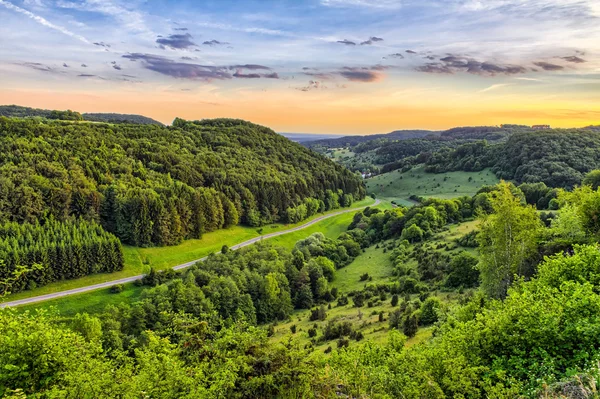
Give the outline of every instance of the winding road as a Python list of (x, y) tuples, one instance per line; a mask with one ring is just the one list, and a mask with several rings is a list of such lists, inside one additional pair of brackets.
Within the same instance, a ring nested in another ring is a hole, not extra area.
[[(143, 274), (106, 282), (44, 295), (18, 300), (8, 302), (0, 303), (0, 308), (11, 306), (16, 306), (34, 303), (87, 292), (110, 287), (115, 285), (129, 283), (144, 278)], [(365, 207), (348, 209), (320, 216), (300, 226), (289, 229), (260, 236), (251, 239), (235, 245), (229, 249), (236, 250), (246, 246), (251, 245), (259, 241), (301, 230), (309, 227), (325, 219), (342, 214), (350, 212), (354, 212), (367, 207), (376, 206), (380, 204), (380, 200), (376, 199), (374, 203)], [(191, 266), (200, 261), (204, 261), (208, 256), (175, 266), (174, 265), (173, 270), (180, 270)]]

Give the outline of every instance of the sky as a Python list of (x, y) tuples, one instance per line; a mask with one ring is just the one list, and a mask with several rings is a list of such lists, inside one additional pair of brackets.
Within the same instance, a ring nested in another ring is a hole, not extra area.
[(174, 118), (195, 119), (222, 117), (240, 118), (271, 127), (280, 132), (355, 134), (384, 133), (400, 129), (443, 129), (459, 126), (517, 124), (549, 124), (555, 127), (580, 127), (600, 123), (600, 0), (188, 0), (0, 0), (0, 104), (13, 104), (52, 109), (71, 109), (83, 112), (110, 112), (142, 114), (170, 124)]

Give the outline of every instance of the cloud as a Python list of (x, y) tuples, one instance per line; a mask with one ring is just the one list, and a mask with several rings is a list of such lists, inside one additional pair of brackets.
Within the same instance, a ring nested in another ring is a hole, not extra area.
[(188, 31), (188, 28), (182, 27), (180, 28), (174, 28), (175, 31)]
[(226, 42), (222, 42), (213, 39), (214, 40), (207, 41), (205, 41), (201, 44), (205, 45), (212, 46), (226, 45), (228, 45), (231, 43)]
[(305, 92), (313, 90), (325, 89), (327, 87), (322, 84), (322, 82), (314, 80), (310, 80), (307, 86), (296, 88), (298, 90)]
[(540, 82), (544, 82), (543, 80), (534, 78), (522, 77), (518, 77), (514, 79), (525, 81)]
[(39, 71), (52, 73), (57, 72), (57, 71), (50, 67), (41, 63), (33, 62), (25, 62), (21, 63), (17, 63), (17, 65), (23, 66), (29, 68)]
[(97, 46), (108, 48), (112, 47), (111, 46), (110, 44), (107, 44), (103, 42), (94, 42), (93, 44)]
[(119, 70), (122, 70), (121, 66), (120, 66), (117, 64), (113, 64), (112, 67), (113, 69), (121, 71)]
[(362, 45), (371, 45), (376, 42), (384, 41), (384, 39), (383, 38), (375, 37), (370, 37), (369, 39), (360, 43)]
[(313, 77), (322, 81), (325, 80), (330, 80), (334, 79), (334, 75), (330, 73), (322, 72), (304, 72), (304, 74), (308, 76)]
[(261, 75), (257, 73), (253, 73), (245, 74), (239, 70), (233, 74), (233, 77), (240, 78), (252, 79), (256, 79), (261, 78)]
[(186, 56), (182, 56), (181, 59), (181, 60), (190, 61), (194, 60), (196, 58)]
[(397, 58), (404, 59), (404, 55), (400, 53), (396, 53), (388, 55), (388, 57), (393, 58)]
[(63, 67), (65, 68), (69, 68), (69, 65), (65, 63), (63, 63)]
[(546, 71), (556, 71), (564, 69), (564, 67), (562, 66), (546, 62), (540, 61), (542, 62), (534, 62), (534, 66), (535, 65), (541, 68)]
[(78, 34), (74, 33), (68, 29), (58, 25), (53, 24), (44, 18), (33, 13), (29, 11), (15, 5), (7, 1), (0, 0), (0, 5), (4, 6), (10, 10), (20, 13), (37, 22), (42, 25), (66, 35), (88, 44), (90, 43), (86, 38)]
[(85, 64), (81, 64), (81, 67), (86, 68), (87, 68), (87, 65)]
[(345, 39), (343, 40), (342, 40), (336, 42), (342, 44), (346, 45), (355, 46), (356, 44), (355, 42)]
[(223, 67), (207, 66), (189, 63), (176, 62), (161, 56), (139, 53), (129, 53), (121, 57), (134, 61), (141, 61), (144, 68), (165, 75), (180, 79), (187, 79), (207, 81), (218, 80), (224, 80), (231, 79), (232, 75)]
[(451, 70), (448, 66), (438, 63), (427, 63), (427, 64), (420, 66), (416, 68), (417, 71), (427, 73), (448, 74), (452, 74), (454, 73), (452, 69)]
[(484, 76), (493, 76), (501, 74), (510, 75), (526, 73), (527, 69), (525, 67), (516, 65), (503, 65), (487, 61), (481, 62), (471, 58), (457, 55), (449, 55), (440, 59), (439, 62), (430, 62), (416, 68), (418, 72), (445, 74), (452, 74), (460, 72), (466, 72), (472, 74)]
[(325, 6), (334, 7), (338, 7), (342, 8), (347, 7), (360, 7), (378, 9), (392, 9), (399, 8), (403, 5), (401, 0), (321, 0), (321, 5)]
[(484, 89), (479, 91), (479, 93), (483, 93), (499, 89), (505, 87), (513, 85), (509, 83), (504, 83), (502, 84), (494, 84)]
[(339, 75), (346, 79), (350, 81), (357, 82), (374, 82), (379, 80), (382, 78), (382, 74), (378, 71), (370, 70), (370, 68), (362, 68), (344, 67), (342, 71), (338, 72)]
[(417, 54), (417, 52), (412, 50), (406, 50), (405, 52), (409, 54)]
[(244, 64), (242, 65), (232, 65), (228, 67), (230, 70), (235, 69), (239, 69), (258, 70), (270, 70), (272, 69), (266, 66), (254, 64)]
[[(218, 80), (226, 80), (234, 78), (251, 79), (261, 78), (272, 79), (279, 79), (278, 73), (272, 72), (271, 68), (262, 65), (252, 64), (244, 64), (225, 66), (211, 66), (189, 63), (177, 62), (162, 56), (140, 53), (129, 53), (121, 57), (134, 61), (140, 61), (143, 67), (152, 71), (175, 78), (207, 81)], [(265, 73), (253, 72), (255, 71), (269, 71)], [(244, 70), (253, 71), (252, 73), (245, 73)], [(236, 70), (232, 75), (229, 70)]]
[(142, 32), (153, 34), (146, 26), (143, 15), (139, 12), (134, 10), (131, 10), (109, 0), (85, 0), (78, 2), (65, 0), (61, 0), (56, 3), (59, 7), (73, 9), (85, 12), (91, 12), (100, 13), (111, 17), (118, 21), (126, 28), (131, 31)]
[(176, 34), (170, 35), (166, 38), (160, 36), (156, 41), (163, 49), (167, 47), (174, 49), (187, 49), (191, 47), (196, 47), (197, 45), (190, 39), (194, 38), (188, 33), (183, 34)]
[(560, 57), (564, 60), (568, 62), (575, 63), (584, 63), (587, 61), (577, 56), (568, 56), (566, 57)]

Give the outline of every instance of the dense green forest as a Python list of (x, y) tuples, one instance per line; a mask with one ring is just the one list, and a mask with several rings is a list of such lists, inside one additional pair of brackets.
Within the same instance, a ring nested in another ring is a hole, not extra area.
[[(357, 214), (346, 232), (334, 241), (317, 234), (298, 242), (292, 250), (259, 244), (233, 252), (226, 248), (184, 272), (151, 272), (141, 283), (149, 286), (138, 302), (109, 307), (97, 315), (80, 314), (67, 319), (45, 311), (35, 313), (0, 310), (0, 393), (9, 398), (22, 396), (68, 398), (94, 397), (231, 398), (338, 398), (595, 398), (599, 371), (597, 363), (600, 352), (600, 301), (599, 288), (600, 254), (596, 243), (600, 228), (596, 216), (600, 209), (600, 191), (587, 185), (572, 192), (560, 191), (555, 199), (560, 209), (555, 213), (540, 213), (526, 202), (535, 197), (533, 187), (524, 186), (528, 192), (505, 182), (481, 191), (477, 196), (451, 200), (426, 200), (414, 207), (383, 211), (368, 208)], [(342, 295), (328, 284), (367, 246), (394, 243), (390, 255), (397, 265), (390, 284), (365, 284), (365, 288)], [(383, 342), (365, 341), (351, 324), (327, 319), (328, 308), (346, 306), (366, 310), (373, 301), (390, 301), (395, 310), (381, 317), (389, 321), (389, 337)], [(479, 231), (459, 240), (464, 247), (479, 247), (477, 257), (468, 251), (447, 254), (429, 246), (429, 240), (448, 225), (479, 213)], [(302, 333), (292, 327), (288, 338), (278, 342), (269, 339), (279, 321), (294, 318), (293, 309), (314, 308), (310, 315), (316, 326)], [(306, 334), (314, 340), (338, 342), (324, 352), (299, 343), (297, 334)], [(415, 335), (423, 327), (433, 329), (433, 337), (419, 344), (405, 347), (407, 338)], [(457, 304), (443, 304), (435, 294), (439, 290), (454, 291), (460, 296)]]
[(163, 124), (151, 118), (139, 115), (111, 113), (86, 113), (82, 114), (69, 110), (63, 111), (40, 109), (33, 108), (14, 105), (5, 105), (0, 107), (0, 116), (24, 118), (40, 118), (64, 120), (86, 121), (112, 123), (153, 124), (163, 126)]
[(318, 212), (350, 205), (354, 199), (363, 199), (365, 191), (361, 180), (345, 169), (263, 127), (238, 120), (216, 120), (189, 122), (177, 119), (173, 127), (149, 125), (120, 125), (25, 119), (0, 118), (0, 128), (2, 152), (0, 156), (0, 221), (33, 222), (52, 216), (61, 221), (76, 217), (98, 221), (109, 232), (114, 234), (123, 242), (139, 246), (175, 244), (186, 238), (197, 238), (206, 232), (241, 223), (254, 226), (280, 221), (297, 221)]
[(83, 120), (96, 122), (115, 123), (127, 123), (140, 124), (144, 125), (147, 124), (163, 126), (162, 123), (146, 116), (131, 114), (105, 113), (82, 113)]
[(489, 166), (500, 178), (507, 179), (517, 182), (543, 182), (552, 187), (571, 188), (576, 185), (580, 184), (586, 173), (600, 166), (600, 134), (596, 131), (589, 129), (557, 129), (532, 132), (523, 132), (512, 135), (505, 143), (494, 145), (484, 142), (462, 146), (452, 150), (441, 151), (435, 154), (426, 162), (428, 169), (432, 172), (438, 172), (450, 170), (480, 170)]
[[(51, 218), (35, 224), (10, 222), (0, 225), (0, 282), (10, 278), (22, 267), (29, 271), (23, 273), (11, 284), (10, 291), (17, 292), (26, 289), (31, 289), (58, 280), (70, 279), (101, 272), (112, 272), (123, 269), (124, 260), (120, 242), (115, 236), (105, 231), (98, 224), (82, 220), (59, 222)], [(0, 292), (5, 295), (4, 287), (0, 287)]]

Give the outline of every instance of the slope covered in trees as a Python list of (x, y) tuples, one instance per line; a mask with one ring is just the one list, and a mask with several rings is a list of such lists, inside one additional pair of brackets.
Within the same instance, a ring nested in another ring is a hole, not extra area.
[(173, 127), (150, 125), (117, 125), (0, 118), (0, 221), (33, 222), (51, 216), (62, 221), (74, 217), (100, 221), (101, 225), (124, 242), (139, 246), (175, 244), (186, 238), (200, 237), (203, 233), (242, 222), (251, 226), (308, 216), (308, 208), (313, 212), (332, 209), (364, 197), (364, 188), (361, 180), (343, 168), (263, 127), (239, 120), (214, 120), (189, 122), (178, 119)]
[(0, 116), (26, 118), (32, 118), (36, 117), (41, 118), (63, 120), (83, 120), (96, 122), (115, 123), (150, 124), (163, 126), (163, 124), (151, 118), (139, 115), (111, 113), (86, 113), (82, 114), (70, 110), (64, 111), (40, 109), (13, 105), (0, 105)]
[(82, 116), (84, 120), (96, 122), (117, 123), (147, 124), (163, 126), (162, 123), (146, 116), (131, 114), (107, 113), (83, 113)]
[(452, 150), (446, 149), (434, 154), (427, 162), (427, 169), (432, 172), (439, 172), (451, 170), (471, 170), (476, 171), (490, 166), (498, 177), (520, 183), (524, 182), (531, 183), (543, 182), (549, 186), (569, 188), (579, 184), (587, 172), (600, 167), (600, 132), (589, 129), (557, 129), (531, 132), (519, 132), (512, 135), (506, 142), (494, 145), (483, 142), (467, 144)]

